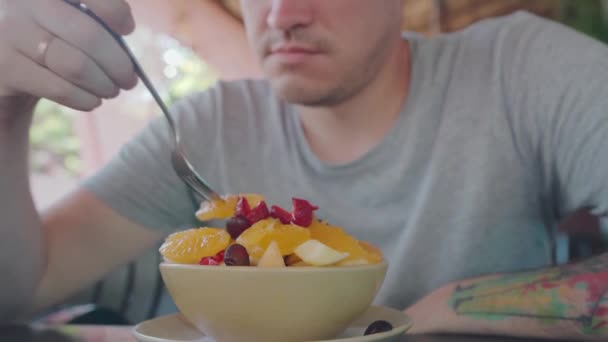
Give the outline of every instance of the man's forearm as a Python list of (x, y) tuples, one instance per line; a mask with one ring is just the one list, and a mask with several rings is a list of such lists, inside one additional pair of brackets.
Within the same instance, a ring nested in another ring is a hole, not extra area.
[(27, 156), (28, 144), (28, 130), (31, 113), (26, 113), (27, 117), (21, 117), (9, 123), (5, 121), (3, 125), (11, 124), (11, 127), (2, 127), (0, 134), (0, 216), (0, 272), (5, 279), (0, 294), (0, 322), (14, 318), (18, 311), (24, 307), (32, 296), (41, 276), (43, 268), (43, 245), (40, 220), (33, 202), (29, 187), (29, 177)]
[(543, 336), (605, 340), (608, 338), (608, 253), (579, 263), (550, 269), (524, 273), (503, 275), (457, 283), (447, 301), (449, 308), (455, 315), (468, 318), (475, 322), (480, 330), (510, 335)]

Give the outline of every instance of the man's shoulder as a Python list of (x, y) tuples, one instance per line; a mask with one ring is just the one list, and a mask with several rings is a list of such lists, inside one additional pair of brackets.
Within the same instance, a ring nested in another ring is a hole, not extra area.
[(526, 32), (534, 32), (538, 30), (548, 30), (563, 29), (563, 25), (550, 18), (543, 17), (527, 11), (520, 10), (501, 16), (483, 19), (461, 30), (456, 32), (457, 34), (468, 35), (476, 35), (485, 32), (491, 32), (502, 33), (511, 31)]
[(605, 52), (606, 48), (605, 44), (552, 18), (543, 17), (527, 11), (516, 11), (511, 14), (500, 17), (483, 20), (463, 30), (463, 34), (475, 38), (489, 33), (496, 44), (508, 54), (512, 50), (518, 50), (527, 55), (541, 54), (544, 58), (555, 53), (577, 54), (590, 48), (592, 53)]
[(487, 18), (479, 21), (470, 26), (471, 28), (487, 26), (492, 25), (503, 26), (509, 26), (513, 27), (518, 26), (522, 24), (526, 24), (541, 25), (551, 22), (551, 19), (545, 18), (531, 12), (523, 10), (518, 10), (508, 14), (500, 16)]
[(524, 73), (532, 71), (536, 74), (551, 74), (561, 67), (580, 65), (584, 60), (586, 64), (597, 63), (606, 64), (605, 60), (608, 55), (608, 46), (601, 42), (552, 18), (546, 18), (527, 11), (517, 11), (507, 15), (481, 20), (463, 29), (454, 32), (442, 34), (428, 40), (427, 46), (432, 47), (436, 53), (448, 54), (447, 60), (451, 66), (453, 60), (461, 61), (460, 67), (464, 65), (470, 65), (477, 68), (481, 64), (499, 68), (501, 72), (514, 73)]
[(433, 53), (447, 57), (449, 64), (457, 57), (461, 56), (463, 61), (476, 61), (476, 63), (485, 58), (491, 60), (504, 54), (508, 55), (531, 46), (528, 44), (540, 36), (548, 34), (552, 36), (559, 35), (565, 30), (571, 30), (563, 25), (554, 21), (526, 11), (517, 11), (510, 14), (480, 20), (464, 28), (428, 37), (412, 32), (404, 32), (403, 36), (416, 43), (423, 55), (432, 55)]

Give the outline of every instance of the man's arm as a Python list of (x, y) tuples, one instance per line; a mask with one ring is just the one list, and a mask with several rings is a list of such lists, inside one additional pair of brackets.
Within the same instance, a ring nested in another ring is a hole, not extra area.
[(608, 254), (603, 254), (583, 262), (529, 272), (495, 275), (452, 283), (434, 292), (405, 311), (414, 319), (413, 333), (443, 332), (504, 335), (527, 337), (541, 337), (562, 338), (568, 340), (590, 340), (605, 341), (608, 337)]
[[(40, 232), (41, 224), (29, 189), (28, 168), (28, 130), (35, 101), (28, 99), (10, 101), (0, 98), (0, 163), (1, 167), (0, 178), (0, 242), (0, 273), (6, 279), (12, 279), (4, 284), (0, 293), (0, 322), (13, 317), (21, 305), (27, 302), (41, 276), (44, 265), (44, 249), (43, 238)], [(20, 110), (21, 116), (9, 116), (13, 111)]]
[(86, 190), (77, 190), (55, 206), (42, 215), (42, 231), (45, 237), (46, 267), (31, 303), (20, 312), (25, 315), (40, 312), (58, 303), (99, 280), (116, 268), (128, 262), (156, 245), (164, 235), (159, 231), (147, 229), (122, 217)]
[[(0, 323), (59, 301), (97, 279), (120, 263), (124, 263), (158, 239), (158, 234), (152, 233), (123, 219), (83, 192), (78, 191), (45, 215), (39, 215), (31, 195), (29, 180), (29, 130), (36, 104), (43, 98), (77, 110), (89, 111), (100, 105), (103, 99), (116, 97), (120, 89), (130, 89), (135, 86), (137, 78), (128, 57), (104, 29), (85, 15), (61, 2), (49, 1), (22, 0), (18, 1), (0, 1), (0, 271), (4, 281), (0, 293)], [(119, 33), (125, 35), (133, 31), (134, 23), (127, 1), (119, 0), (111, 1), (91, 0), (86, 4)], [(70, 23), (80, 30), (71, 30), (64, 23)], [(92, 53), (95, 49), (106, 53)]]
[[(28, 142), (28, 129), (34, 103), (30, 103), (19, 120), (12, 120), (10, 129), (0, 129), (0, 163), (2, 170), (0, 177), (0, 262), (0, 273), (7, 279), (0, 292), (0, 322), (14, 319), (18, 316), (36, 312), (57, 303), (98, 280), (114, 268), (127, 262), (154, 245), (162, 237), (159, 232), (146, 229), (122, 217), (86, 191), (78, 190), (43, 214), (37, 212), (29, 189), (27, 156)], [(8, 122), (0, 123), (6, 126)]]

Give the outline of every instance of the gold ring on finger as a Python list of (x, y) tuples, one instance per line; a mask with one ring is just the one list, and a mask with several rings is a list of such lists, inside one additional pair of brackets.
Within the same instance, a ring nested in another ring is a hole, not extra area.
[(51, 37), (42, 40), (38, 43), (37, 48), (37, 62), (41, 65), (45, 67), (47, 67), (46, 62), (47, 53), (53, 39), (52, 35)]

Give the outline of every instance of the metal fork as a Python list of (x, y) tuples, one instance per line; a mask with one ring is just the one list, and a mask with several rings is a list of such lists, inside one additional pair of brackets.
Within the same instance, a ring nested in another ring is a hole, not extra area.
[(173, 168), (178, 175), (190, 189), (206, 200), (223, 200), (195, 170), (191, 163), (187, 159), (178, 129), (173, 119), (170, 114), (169, 110), (148, 78), (129, 47), (120, 35), (115, 32), (85, 4), (75, 0), (63, 0), (64, 2), (89, 16), (101, 25), (118, 43), (132, 61), (136, 73), (143, 82), (164, 114), (171, 128), (175, 141), (175, 146), (171, 154), (171, 160)]

